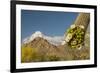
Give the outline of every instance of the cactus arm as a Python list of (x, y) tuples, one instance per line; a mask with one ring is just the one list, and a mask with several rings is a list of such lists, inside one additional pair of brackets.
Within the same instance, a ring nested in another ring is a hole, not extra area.
[(65, 33), (66, 38), (65, 36), (65, 41), (67, 42), (68, 46), (70, 46), (72, 48), (79, 48), (83, 46), (81, 45), (85, 42), (84, 41), (85, 32), (88, 26), (90, 19), (90, 14), (88, 13), (80, 13), (76, 19), (73, 25), (71, 25), (69, 29), (68, 28), (66, 35)]

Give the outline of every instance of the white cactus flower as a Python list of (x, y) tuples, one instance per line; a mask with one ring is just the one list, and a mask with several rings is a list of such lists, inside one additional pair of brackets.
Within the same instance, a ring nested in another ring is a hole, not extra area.
[(71, 43), (74, 45), (78, 44), (77, 43), (77, 41), (75, 40)]
[(65, 41), (68, 42), (69, 42), (72, 37), (72, 34), (68, 34), (65, 38)]
[(84, 26), (82, 25), (78, 26), (83, 29), (84, 29)]
[(73, 23), (73, 25), (71, 25), (71, 29), (75, 28), (76, 27)]
[(82, 45), (78, 45), (78, 48), (76, 49), (81, 50), (82, 49)]
[(62, 41), (61, 45), (65, 45), (66, 43), (66, 41)]

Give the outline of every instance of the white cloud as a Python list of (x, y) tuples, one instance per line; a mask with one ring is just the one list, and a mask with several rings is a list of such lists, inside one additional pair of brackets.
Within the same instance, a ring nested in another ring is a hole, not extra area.
[(64, 37), (62, 36), (56, 36), (52, 37), (48, 36), (46, 36), (43, 38), (49, 41), (47, 42), (51, 42), (49, 43), (56, 45), (60, 45), (64, 39)]

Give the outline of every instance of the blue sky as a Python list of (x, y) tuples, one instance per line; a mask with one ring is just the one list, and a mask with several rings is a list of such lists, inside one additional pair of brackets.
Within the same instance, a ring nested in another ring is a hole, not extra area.
[(64, 34), (64, 33), (69, 26), (73, 23), (74, 23), (75, 20), (78, 14), (79, 13), (69, 12), (63, 12), (49, 11), (41, 11), (27, 10), (21, 10), (21, 35), (22, 39), (23, 39), (29, 36), (36, 31), (40, 31), (44, 34), (50, 36), (63, 36)]

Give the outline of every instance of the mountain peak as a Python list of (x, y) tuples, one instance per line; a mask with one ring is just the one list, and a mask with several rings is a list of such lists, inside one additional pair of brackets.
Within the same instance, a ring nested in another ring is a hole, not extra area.
[(29, 43), (30, 42), (37, 38), (41, 38), (46, 40), (50, 43), (56, 45), (60, 45), (63, 39), (63, 36), (55, 36), (53, 37), (44, 35), (42, 32), (38, 31), (34, 32), (33, 34), (27, 38), (23, 40), (23, 44)]
[(40, 31), (37, 31), (31, 35), (30, 40), (31, 41), (36, 38), (39, 37), (41, 37), (42, 39), (43, 35)]
[(42, 32), (38, 31), (37, 31), (33, 34), (41, 37), (43, 35)]
[(31, 37), (43, 37), (43, 36), (42, 32), (38, 31), (37, 31), (31, 35), (33, 36)]

